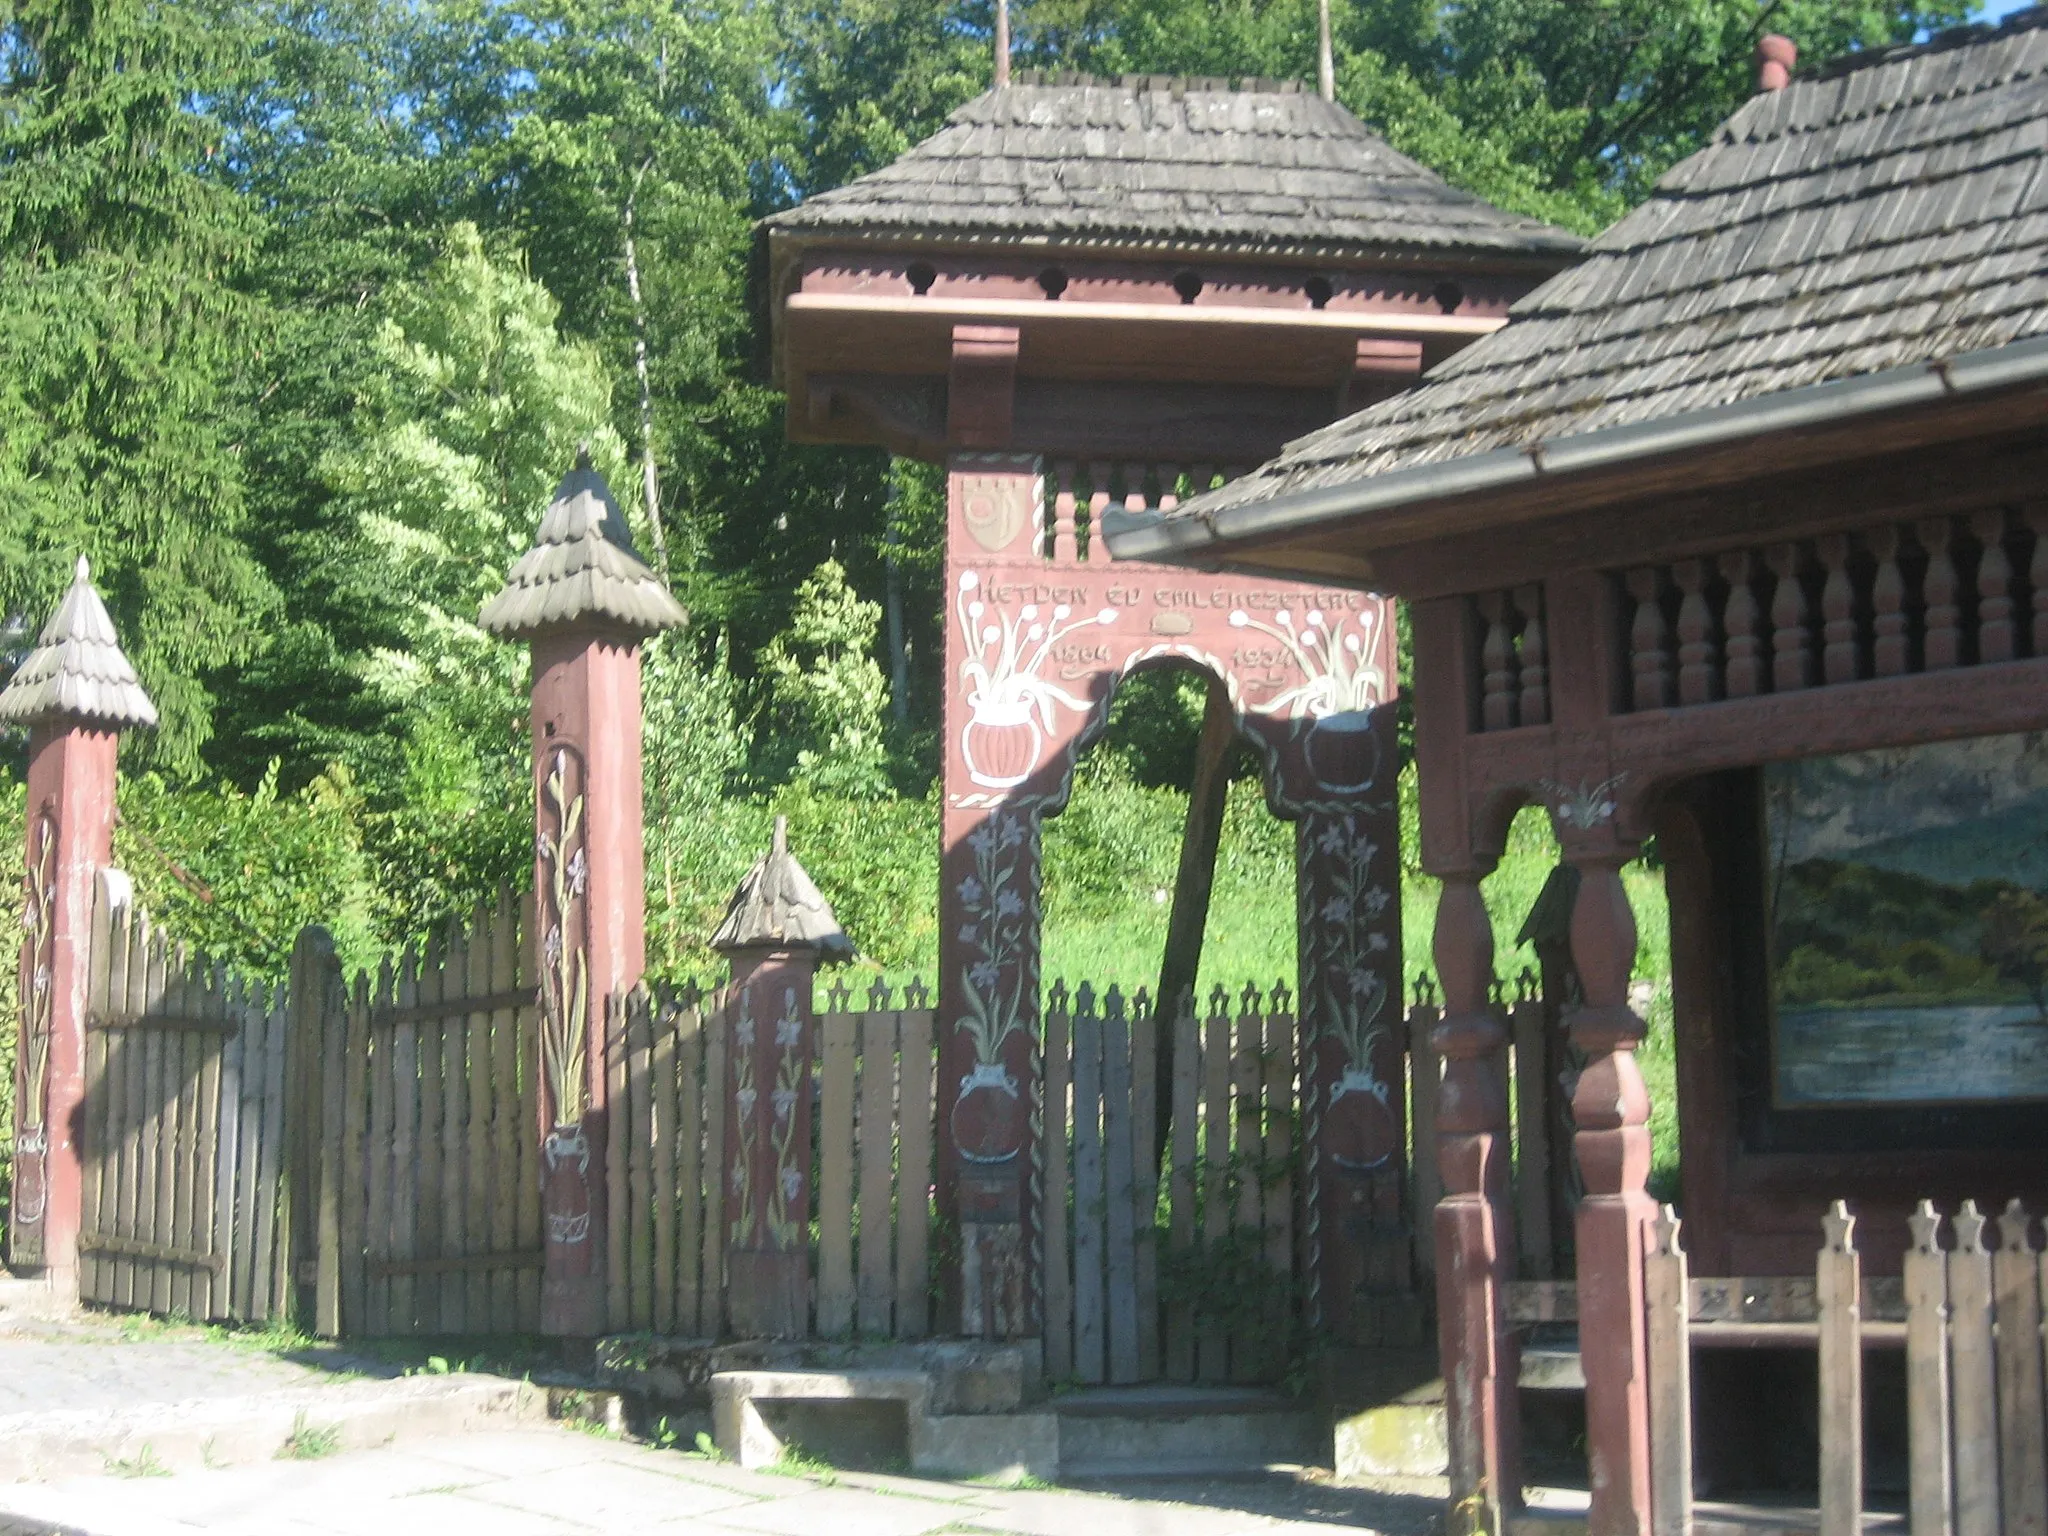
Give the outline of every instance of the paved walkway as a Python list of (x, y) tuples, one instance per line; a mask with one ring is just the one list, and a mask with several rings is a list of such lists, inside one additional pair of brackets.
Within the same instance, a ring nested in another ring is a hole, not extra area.
[[(1333, 1525), (1407, 1533), (1425, 1532), (1440, 1505), (1422, 1497), (1307, 1487), (1285, 1479), (1196, 1481), (1185, 1490), (1200, 1503), (1064, 1490), (1005, 1489), (850, 1472), (814, 1477), (749, 1472), (703, 1458), (558, 1428), (533, 1428), (415, 1442), (406, 1447), (165, 1476), (94, 1476), (44, 1484), (0, 1484), (0, 1536), (530, 1536), (573, 1536), (578, 1533), (692, 1532), (707, 1536), (925, 1536), (929, 1533), (986, 1533), (990, 1536), (1331, 1536)], [(1292, 1505), (1295, 1519), (1256, 1511)]]

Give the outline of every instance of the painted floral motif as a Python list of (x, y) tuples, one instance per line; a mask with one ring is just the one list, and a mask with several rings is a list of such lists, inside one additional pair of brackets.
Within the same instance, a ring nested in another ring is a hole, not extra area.
[(804, 1223), (797, 1218), (806, 1177), (802, 1164), (809, 1147), (797, 1145), (797, 1109), (804, 1082), (803, 1024), (795, 988), (786, 988), (782, 1013), (774, 1026), (774, 1081), (768, 1092), (769, 1117), (768, 1148), (774, 1159), (775, 1175), (768, 1189), (765, 1213), (753, 1199), (755, 1159), (761, 1144), (761, 1124), (754, 1113), (761, 1097), (756, 1077), (754, 1020), (746, 1012), (752, 999), (743, 993), (734, 1033), (736, 1043), (734, 1100), (737, 1153), (730, 1173), (736, 1212), (729, 1229), (734, 1246), (755, 1246), (764, 1240), (778, 1248), (790, 1247), (802, 1234)]
[(551, 1121), (557, 1127), (580, 1125), (589, 1104), (585, 1043), (588, 1025), (588, 961), (582, 907), (588, 884), (588, 862), (584, 842), (584, 798), (578, 785), (571, 788), (572, 761), (567, 750), (558, 749), (544, 786), (542, 827), (536, 837), (536, 853), (545, 870), (540, 881), (541, 1037), (544, 1076), (549, 1092)]
[(966, 837), (974, 859), (974, 870), (954, 887), (959, 907), (969, 920), (958, 929), (958, 941), (970, 957), (962, 972), (963, 1015), (953, 1027), (968, 1036), (974, 1046), (974, 1064), (961, 1080), (950, 1122), (955, 1144), (969, 1162), (1000, 1163), (1013, 1159), (1021, 1148), (1027, 1108), (1015, 1077), (1001, 1057), (1010, 1036), (1029, 1030), (1023, 1007), (1025, 944), (1036, 896), (1027, 889), (1027, 824), (1018, 813), (997, 811)]
[(14, 1186), (13, 1217), (18, 1229), (40, 1223), (46, 1209), (47, 1087), (53, 1006), (54, 908), (56, 889), (57, 825), (47, 811), (37, 818), (29, 844), (26, 898), (23, 911), (21, 1081), (14, 1149)]
[(1579, 831), (1589, 831), (1595, 827), (1612, 821), (1619, 808), (1616, 793), (1627, 777), (1625, 772), (1596, 784), (1583, 780), (1575, 787), (1544, 779), (1540, 786), (1549, 798), (1558, 821)]
[[(1314, 719), (1372, 710), (1389, 697), (1388, 680), (1374, 659), (1382, 610), (1376, 605), (1330, 619), (1321, 609), (1310, 609), (1298, 628), (1289, 609), (1278, 609), (1270, 624), (1239, 608), (1230, 614), (1230, 625), (1269, 636), (1285, 647), (1303, 673), (1303, 682), (1280, 692), (1257, 707), (1264, 713)], [(1347, 628), (1347, 620), (1356, 620), (1356, 631)]]
[[(1328, 893), (1303, 924), (1303, 941), (1313, 946), (1313, 971), (1320, 991), (1321, 1037), (1339, 1042), (1344, 1064), (1330, 1089), (1323, 1124), (1324, 1143), (1338, 1166), (1358, 1170), (1380, 1166), (1396, 1153), (1399, 1138), (1391, 1087), (1375, 1070), (1373, 1056), (1389, 1035), (1385, 1018), (1391, 994), (1383, 973), (1389, 962), (1389, 939), (1376, 925), (1391, 904), (1392, 893), (1373, 879), (1372, 868), (1380, 846), (1360, 829), (1356, 813), (1327, 818), (1308, 843), (1307, 857), (1321, 868), (1303, 871), (1305, 887)], [(1311, 887), (1305, 877), (1320, 874)]]
[(1119, 612), (1110, 606), (1077, 618), (1068, 604), (1056, 604), (1042, 616), (1038, 604), (1025, 604), (1014, 614), (983, 600), (979, 574), (969, 570), (960, 576), (955, 605), (968, 657), (960, 666), (970, 718), (962, 729), (961, 750), (971, 781), (988, 788), (1007, 789), (1023, 783), (1038, 766), (1047, 735), (1055, 730), (1055, 705), (1081, 713), (1091, 705), (1039, 675), (1057, 642), (1084, 628), (1114, 624)]

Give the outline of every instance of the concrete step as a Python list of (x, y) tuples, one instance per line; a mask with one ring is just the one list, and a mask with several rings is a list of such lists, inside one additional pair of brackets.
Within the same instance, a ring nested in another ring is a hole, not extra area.
[(295, 1454), (312, 1457), (440, 1436), (544, 1423), (550, 1414), (548, 1390), (502, 1378), (455, 1373), (388, 1380), (342, 1381), (242, 1395), (138, 1403), (119, 1407), (59, 1408), (0, 1415), (0, 1482), (105, 1474), (111, 1470), (179, 1471), (263, 1461)]
[(1090, 1388), (1060, 1395), (1050, 1403), (1058, 1424), (1059, 1468), (1062, 1479), (1254, 1472), (1275, 1464), (1320, 1465), (1328, 1461), (1328, 1438), (1324, 1418), (1311, 1402), (1260, 1388), (1155, 1383), (1135, 1386)]
[[(1414, 1373), (1366, 1372), (1362, 1382), (1333, 1382), (1331, 1392), (1338, 1405), (1332, 1412), (1333, 1461), (1338, 1477), (1441, 1476), (1448, 1469), (1448, 1435), (1443, 1382), (1439, 1376), (1416, 1381)], [(1584, 1393), (1584, 1377), (1575, 1339), (1563, 1338), (1527, 1343), (1522, 1349), (1518, 1384), (1524, 1392), (1545, 1393), (1544, 1402), (1568, 1402), (1571, 1395)]]

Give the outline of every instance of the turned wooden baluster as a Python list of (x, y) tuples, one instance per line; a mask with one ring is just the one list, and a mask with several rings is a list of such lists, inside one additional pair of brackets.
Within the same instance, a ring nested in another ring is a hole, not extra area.
[(1677, 562), (1671, 570), (1682, 595), (1678, 617), (1678, 697), (1681, 704), (1690, 705), (1710, 702), (1716, 697), (1713, 616), (1704, 592), (1709, 572), (1705, 561), (1694, 559)]
[(1824, 628), (1823, 675), (1829, 685), (1854, 681), (1858, 674), (1858, 655), (1855, 594), (1848, 566), (1850, 546), (1847, 536), (1837, 534), (1816, 540), (1815, 547), (1826, 573), (1822, 596)]
[(1512, 640), (1512, 620), (1506, 593), (1490, 592), (1477, 599), (1486, 627), (1482, 650), (1482, 728), (1489, 731), (1507, 729), (1515, 724), (1516, 686)]
[(1103, 461), (1089, 464), (1091, 489), (1089, 500), (1089, 523), (1087, 531), (1085, 558), (1088, 564), (1107, 559), (1106, 545), (1102, 537), (1102, 518), (1111, 502), (1111, 466)]
[(2048, 510), (2030, 510), (2027, 514), (2027, 522), (2034, 535), (2034, 545), (2029, 567), (2031, 618), (2031, 653), (2036, 657), (2048, 656)]
[(1980, 511), (1971, 518), (1971, 528), (1981, 544), (1976, 583), (1978, 599), (1977, 615), (1978, 661), (1987, 664), (2012, 660), (2015, 653), (2014, 604), (2011, 594), (2012, 568), (2004, 546), (2005, 520), (2002, 509)]
[(1908, 620), (1904, 609), (1906, 586), (1898, 560), (1901, 537), (1897, 528), (1881, 527), (1869, 532), (1868, 541), (1878, 566), (1872, 583), (1873, 635), (1873, 676), (1882, 677), (1903, 675), (1909, 668)]
[(1579, 1316), (1600, 1324), (1581, 1333), (1581, 1356), (1586, 1382), (1587, 1442), (1593, 1450), (1588, 1536), (1648, 1536), (1650, 1508), (1649, 1419), (1643, 1278), (1645, 1247), (1657, 1207), (1645, 1191), (1651, 1156), (1648, 1097), (1635, 1052), (1647, 1029), (1628, 1003), (1628, 987), (1637, 946), (1637, 927), (1618, 871), (1635, 849), (1611, 837), (1585, 837), (1566, 854), (1581, 875), (1570, 926), (1571, 954), (1580, 974), (1583, 1003), (1569, 1014), (1570, 1037), (1585, 1059), (1573, 1096), (1574, 1145), (1585, 1188), (1575, 1216)]
[(1923, 519), (1915, 528), (1917, 539), (1929, 559), (1923, 581), (1924, 612), (1923, 667), (1928, 672), (1956, 667), (1961, 659), (1960, 611), (1957, 602), (1958, 580), (1951, 549), (1952, 529), (1947, 518)]
[(1723, 612), (1726, 693), (1729, 698), (1751, 697), (1761, 692), (1764, 683), (1762, 642), (1758, 631), (1761, 615), (1751, 583), (1755, 563), (1748, 551), (1721, 555), (1718, 569), (1730, 588)]
[(1179, 466), (1171, 463), (1163, 463), (1156, 466), (1159, 488), (1158, 509), (1163, 512), (1172, 511), (1179, 503), (1178, 485), (1180, 473)]
[(1801, 555), (1797, 544), (1785, 544), (1772, 547), (1765, 558), (1776, 579), (1771, 606), (1772, 632), (1772, 690), (1782, 692), (1811, 687), (1815, 680), (1808, 597), (1800, 577)]
[(1506, 1320), (1505, 1295), (1514, 1248), (1509, 1201), (1511, 1143), (1505, 1090), (1508, 1030), (1489, 1002), (1494, 948), (1492, 928), (1475, 869), (1445, 875), (1434, 929), (1433, 950), (1445, 1004), (1430, 1040), (1444, 1067), (1436, 1102), (1436, 1135), (1441, 1193), (1434, 1215), (1440, 1358), (1448, 1401), (1450, 1496), (1454, 1508), (1467, 1499), (1479, 1499), (1486, 1514), (1471, 1528), (1501, 1532), (1504, 1513), (1519, 1506), (1518, 1335)]
[(1627, 574), (1627, 589), (1636, 602), (1630, 638), (1634, 710), (1663, 709), (1672, 703), (1672, 662), (1669, 631), (1661, 601), (1661, 577), (1654, 568), (1640, 568)]
[(1051, 557), (1055, 564), (1071, 564), (1076, 562), (1076, 501), (1074, 485), (1076, 468), (1073, 461), (1058, 461), (1055, 470), (1057, 491), (1055, 496)]
[(1549, 720), (1549, 692), (1546, 641), (1541, 608), (1542, 590), (1539, 585), (1516, 588), (1513, 600), (1523, 619), (1519, 661), (1520, 692), (1518, 722), (1525, 726), (1547, 724)]

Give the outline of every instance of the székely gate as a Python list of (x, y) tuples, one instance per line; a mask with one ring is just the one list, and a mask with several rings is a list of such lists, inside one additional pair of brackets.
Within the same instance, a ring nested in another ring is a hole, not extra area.
[[(1064, 1246), (1060, 1094), (1092, 1095), (1095, 1081), (1040, 1000), (1039, 827), (1065, 803), (1077, 755), (1102, 728), (1117, 681), (1143, 667), (1188, 666), (1211, 679), (1211, 701), (1160, 990), (1168, 1013), (1196, 972), (1227, 752), (1239, 734), (1261, 755), (1268, 805), (1297, 824), (1298, 1005), (1284, 1041), (1257, 1036), (1301, 1122), (1274, 1137), (1299, 1153), (1300, 1282), (1309, 1321), (1361, 1343), (1421, 1342), (1406, 1227), (1392, 607), (1371, 593), (1109, 562), (1100, 527), (1106, 510), (1168, 509), (1339, 415), (1403, 387), (1427, 366), (1499, 326), (1511, 301), (1574, 259), (1575, 239), (1457, 192), (1390, 149), (1347, 112), (1286, 82), (1008, 77), (999, 59), (997, 85), (891, 166), (765, 221), (769, 329), (794, 439), (878, 444), (946, 465), (944, 856), (938, 1042), (938, 1203), (961, 1231), (962, 1265), (946, 1301), (962, 1333), (1008, 1338), (1044, 1332), (1057, 1371), (1065, 1312), (1090, 1279)], [(1165, 1053), (1151, 1074), (1151, 1107), (1178, 1132), (1188, 1118)], [(1129, 1065), (1141, 1115), (1148, 1062)]]

